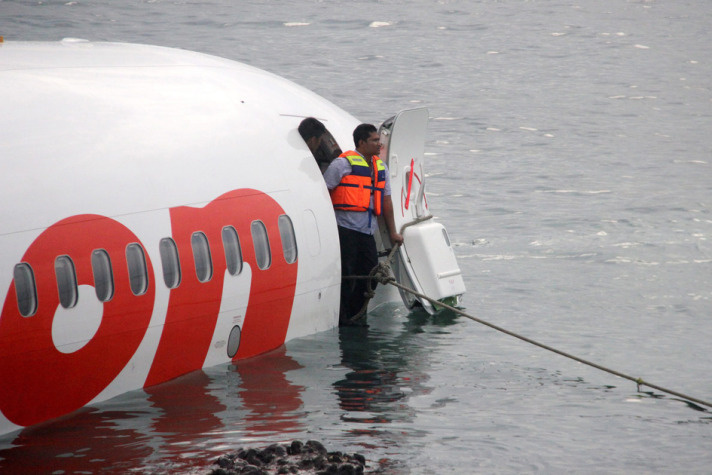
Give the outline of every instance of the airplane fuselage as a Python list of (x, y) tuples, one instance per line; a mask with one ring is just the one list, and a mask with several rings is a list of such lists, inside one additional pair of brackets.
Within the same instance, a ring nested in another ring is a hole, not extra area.
[(0, 293), (3, 297), (0, 321), (0, 434), (38, 423), (124, 392), (157, 384), (199, 368), (256, 355), (275, 348), (290, 339), (330, 328), (337, 325), (340, 277), (338, 238), (329, 196), (313, 157), (296, 128), (306, 115), (322, 119), (336, 139), (347, 144), (358, 120), (310, 91), (269, 73), (228, 60), (169, 48), (69, 40), (55, 43), (5, 43), (0, 46), (0, 191), (4, 201), (0, 213)]

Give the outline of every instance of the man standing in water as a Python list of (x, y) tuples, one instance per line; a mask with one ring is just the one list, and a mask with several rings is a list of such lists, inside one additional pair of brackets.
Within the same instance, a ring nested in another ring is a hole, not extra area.
[[(341, 252), (342, 276), (366, 276), (379, 263), (374, 235), (378, 229), (377, 218), (382, 213), (393, 244), (402, 243), (404, 238), (396, 231), (391, 200), (384, 198), (391, 195), (390, 180), (387, 166), (377, 157), (381, 147), (380, 137), (375, 126), (368, 124), (360, 124), (353, 132), (354, 144), (357, 150), (344, 152), (331, 163), (323, 175), (334, 206), (339, 235)], [(340, 326), (354, 324), (353, 317), (357, 315), (366, 300), (365, 294), (369, 287), (369, 280), (342, 280), (341, 293)]]

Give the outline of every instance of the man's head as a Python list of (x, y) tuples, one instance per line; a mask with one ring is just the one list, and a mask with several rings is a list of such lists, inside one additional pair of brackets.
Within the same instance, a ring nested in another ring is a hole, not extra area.
[(312, 117), (308, 117), (302, 121), (298, 127), (298, 130), (303, 139), (307, 144), (312, 152), (318, 149), (321, 143), (321, 137), (326, 131), (325, 125), (318, 120)]
[(361, 124), (353, 131), (353, 137), (356, 150), (367, 158), (380, 153), (380, 137), (375, 126), (371, 124)]

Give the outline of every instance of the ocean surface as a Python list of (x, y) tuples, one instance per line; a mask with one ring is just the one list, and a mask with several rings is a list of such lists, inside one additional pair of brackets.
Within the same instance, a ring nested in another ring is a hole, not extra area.
[[(195, 50), (242, 61), (284, 76), (322, 95), (364, 121), (378, 123), (402, 109), (425, 105), (431, 115), (427, 143), (429, 205), (452, 238), (468, 289), (463, 301), (467, 313), (599, 364), (709, 402), (712, 396), (712, 2), (687, 0), (510, 1), (400, 0), (188, 1), (184, 0), (108, 1), (0, 0), (0, 34), (7, 40), (59, 40), (66, 37), (154, 44)], [(135, 391), (54, 422), (0, 440), (0, 469), (3, 473), (202, 472), (221, 454), (242, 446), (261, 447), (277, 441), (317, 439), (329, 449), (363, 453), (371, 464), (394, 474), (469, 473), (712, 473), (712, 412), (704, 408), (570, 360), (445, 311), (433, 317), (394, 304), (371, 315), (369, 329), (337, 329), (298, 340), (257, 359), (196, 372), (147, 391)]]

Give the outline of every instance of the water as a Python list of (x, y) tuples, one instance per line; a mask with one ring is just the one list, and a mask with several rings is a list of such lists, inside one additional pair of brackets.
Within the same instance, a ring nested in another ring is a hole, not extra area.
[[(404, 107), (428, 106), (431, 116), (427, 148), (431, 207), (451, 233), (469, 290), (463, 302), (468, 311), (490, 322), (625, 373), (709, 401), (712, 397), (711, 365), (712, 311), (712, 83), (712, 3), (688, 1), (399, 1), (71, 1), (28, 2), (0, 0), (0, 34), (8, 40), (56, 40), (66, 37), (147, 43), (191, 49), (239, 60), (280, 74), (319, 93), (365, 121), (378, 123)], [(293, 342), (255, 361), (198, 372), (145, 392), (137, 391), (0, 442), (0, 467), (8, 470), (19, 467), (70, 472), (201, 470), (220, 453), (239, 446), (309, 438), (323, 440), (330, 450), (360, 451), (374, 463), (381, 459), (390, 473), (680, 473), (709, 473), (712, 457), (711, 414), (656, 391), (637, 392), (634, 384), (533, 347), (452, 314), (431, 317), (392, 306), (371, 317), (369, 330), (335, 330)]]

